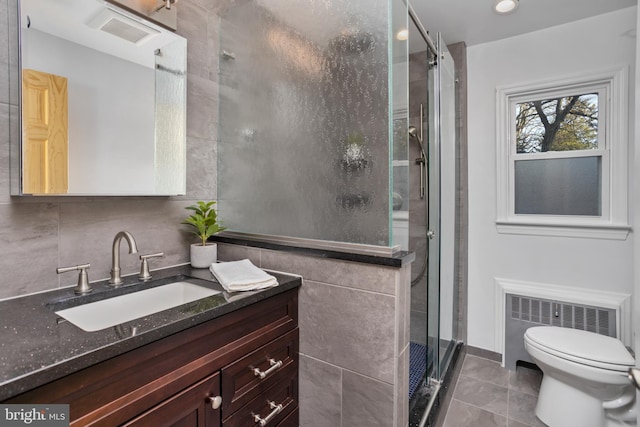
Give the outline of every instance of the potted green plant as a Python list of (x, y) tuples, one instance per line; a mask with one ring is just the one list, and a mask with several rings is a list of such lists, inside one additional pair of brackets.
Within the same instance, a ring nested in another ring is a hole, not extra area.
[(217, 245), (214, 243), (207, 243), (209, 237), (225, 229), (218, 224), (216, 211), (214, 207), (215, 201), (204, 202), (199, 200), (196, 205), (187, 206), (185, 209), (193, 212), (182, 223), (190, 226), (190, 231), (196, 235), (200, 241), (191, 245), (190, 249), (191, 265), (195, 268), (207, 268), (213, 263), (217, 261)]

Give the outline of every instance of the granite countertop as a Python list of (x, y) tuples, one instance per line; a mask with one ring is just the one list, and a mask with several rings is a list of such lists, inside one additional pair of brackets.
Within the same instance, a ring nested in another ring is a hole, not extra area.
[[(91, 283), (94, 292), (81, 296), (76, 296), (72, 287), (0, 301), (0, 310), (3, 320), (0, 330), (0, 401), (7, 399), (100, 362), (199, 324), (299, 286), (301, 281), (300, 277), (277, 273), (270, 273), (277, 277), (279, 285), (265, 290), (230, 294), (226, 293), (208, 269), (192, 269), (189, 265), (152, 271), (153, 279), (147, 283), (140, 282), (135, 275), (124, 277), (124, 284), (117, 288), (110, 287), (106, 281)], [(94, 332), (86, 332), (55, 314), (55, 311), (72, 306), (155, 286), (173, 281), (177, 276), (223, 292), (209, 297), (115, 326)]]

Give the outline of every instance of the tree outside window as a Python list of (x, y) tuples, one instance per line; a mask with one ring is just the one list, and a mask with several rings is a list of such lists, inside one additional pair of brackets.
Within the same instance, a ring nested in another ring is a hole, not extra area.
[(516, 153), (536, 153), (552, 151), (565, 151), (598, 149), (598, 93), (587, 94), (526, 102), (516, 104)]

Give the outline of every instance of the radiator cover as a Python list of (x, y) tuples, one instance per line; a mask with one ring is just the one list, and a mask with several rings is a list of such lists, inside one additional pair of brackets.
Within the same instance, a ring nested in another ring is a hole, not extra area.
[(518, 361), (533, 362), (524, 347), (524, 333), (531, 326), (548, 325), (585, 330), (612, 337), (617, 337), (616, 322), (616, 309), (575, 304), (565, 301), (557, 301), (506, 293), (505, 310), (505, 352), (504, 356), (505, 366), (511, 370), (515, 370)]

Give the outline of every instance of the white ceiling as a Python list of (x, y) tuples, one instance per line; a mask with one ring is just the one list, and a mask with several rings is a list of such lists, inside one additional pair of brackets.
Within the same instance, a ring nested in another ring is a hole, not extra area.
[(494, 0), (409, 0), (423, 25), (432, 36), (437, 32), (441, 32), (446, 43), (451, 44), (462, 41), (466, 42), (467, 46), (493, 41), (566, 23), (636, 5), (638, 0), (520, 0), (518, 9), (513, 14), (499, 15), (493, 11)]

